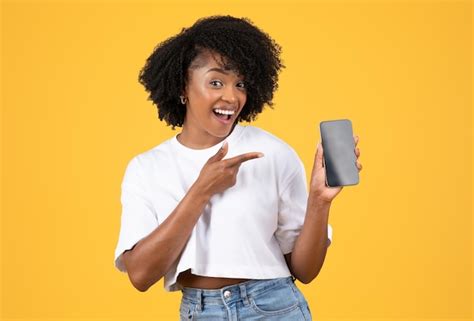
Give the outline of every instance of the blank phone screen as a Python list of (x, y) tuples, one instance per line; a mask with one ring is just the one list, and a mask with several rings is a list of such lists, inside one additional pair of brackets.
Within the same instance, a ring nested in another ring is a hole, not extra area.
[(324, 165), (326, 172), (326, 185), (332, 187), (354, 185), (359, 184), (359, 173), (356, 164), (355, 146), (351, 121), (347, 119), (324, 121), (320, 123), (321, 138), (324, 154), (323, 152)]

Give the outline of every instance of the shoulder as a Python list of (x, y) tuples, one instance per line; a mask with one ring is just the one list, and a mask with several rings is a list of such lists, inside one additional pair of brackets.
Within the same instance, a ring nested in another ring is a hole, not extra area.
[(170, 147), (171, 139), (167, 139), (161, 143), (135, 155), (128, 162), (127, 167), (127, 171), (137, 171), (146, 174), (156, 168), (163, 168), (162, 164), (163, 165), (168, 164), (171, 160), (172, 156), (172, 152)]

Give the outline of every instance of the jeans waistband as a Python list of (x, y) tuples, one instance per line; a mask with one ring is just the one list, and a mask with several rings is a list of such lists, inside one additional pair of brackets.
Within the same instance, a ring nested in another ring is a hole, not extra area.
[(248, 295), (255, 295), (277, 285), (294, 282), (295, 278), (293, 276), (284, 277), (271, 279), (260, 279), (262, 280), (255, 279), (224, 287), (217, 289), (206, 289), (183, 287), (181, 291), (183, 294), (183, 299), (187, 300), (199, 306), (206, 304), (210, 304), (227, 305), (242, 299), (245, 304), (248, 304)]

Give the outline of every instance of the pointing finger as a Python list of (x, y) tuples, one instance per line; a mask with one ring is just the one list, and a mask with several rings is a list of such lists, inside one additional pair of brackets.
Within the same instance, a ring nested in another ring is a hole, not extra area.
[(227, 166), (232, 166), (239, 165), (244, 162), (252, 159), (259, 158), (264, 156), (264, 154), (259, 152), (253, 152), (249, 153), (243, 154), (224, 160)]

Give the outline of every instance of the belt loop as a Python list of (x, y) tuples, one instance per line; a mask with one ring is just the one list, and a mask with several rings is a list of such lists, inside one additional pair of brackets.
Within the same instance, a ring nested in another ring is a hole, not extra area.
[(201, 289), (197, 289), (197, 309), (200, 313), (202, 310), (203, 300), (202, 295), (203, 297), (203, 293)]
[(239, 285), (240, 289), (240, 293), (241, 297), (242, 298), (245, 305), (249, 305), (250, 304), (248, 298), (245, 284), (241, 284)]
[(291, 276), (292, 282), (295, 283), (296, 278), (292, 275)]

